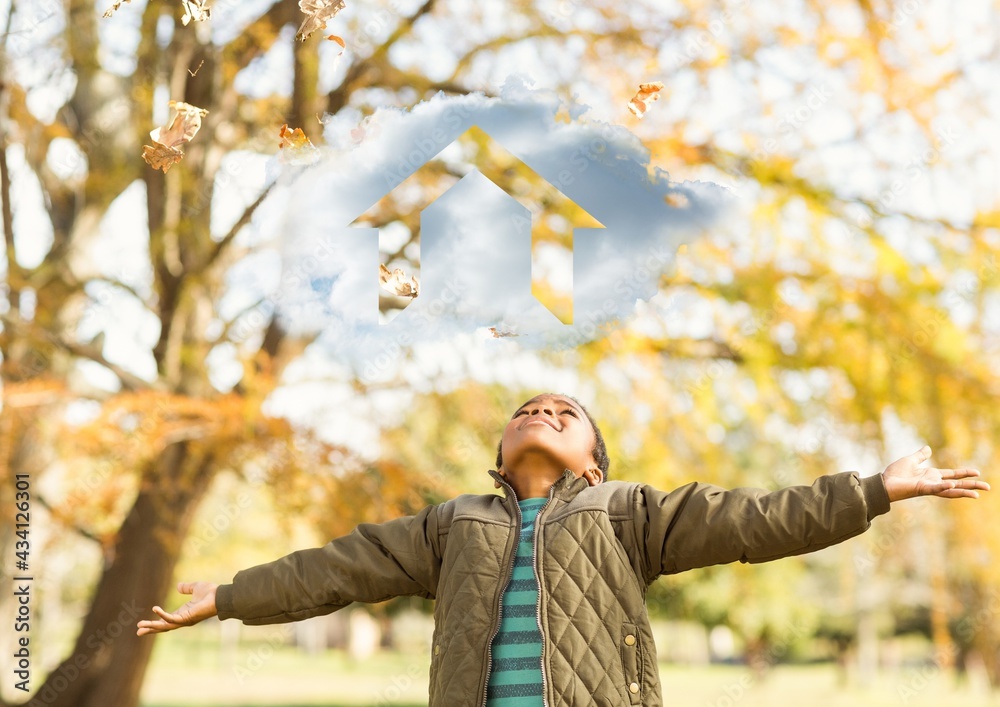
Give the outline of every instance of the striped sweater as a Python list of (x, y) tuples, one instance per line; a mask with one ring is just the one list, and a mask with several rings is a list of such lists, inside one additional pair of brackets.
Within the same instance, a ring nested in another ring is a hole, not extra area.
[(492, 665), (487, 695), (487, 707), (534, 707), (543, 705), (541, 662), (542, 639), (537, 620), (538, 585), (533, 564), (534, 532), (536, 515), (549, 499), (532, 498), (518, 501), (522, 517), (520, 536), (515, 556), (513, 573), (501, 599), (501, 624), (492, 644)]

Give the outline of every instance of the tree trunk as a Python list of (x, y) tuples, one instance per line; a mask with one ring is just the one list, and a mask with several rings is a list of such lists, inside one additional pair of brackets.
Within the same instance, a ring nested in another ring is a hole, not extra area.
[(142, 617), (152, 617), (151, 606), (162, 604), (170, 588), (173, 570), (194, 511), (211, 477), (210, 459), (198, 458), (184, 443), (170, 446), (154, 463), (157, 467), (148, 477), (159, 481), (144, 484), (120, 531), (118, 541), (112, 550), (72, 653), (50, 674), (28, 705), (56, 707), (133, 707), (138, 704), (140, 689), (153, 646), (153, 639), (136, 636), (136, 623)]

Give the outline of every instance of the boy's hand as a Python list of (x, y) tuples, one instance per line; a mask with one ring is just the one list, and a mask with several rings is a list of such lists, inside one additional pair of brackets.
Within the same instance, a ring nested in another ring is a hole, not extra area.
[(891, 502), (923, 495), (933, 495), (945, 498), (979, 498), (978, 490), (990, 490), (989, 484), (976, 478), (981, 474), (978, 470), (969, 468), (951, 469), (941, 469), (918, 466), (931, 457), (931, 447), (925, 446), (919, 450), (890, 464), (882, 474), (885, 487)]
[(217, 585), (209, 582), (200, 581), (192, 583), (179, 583), (177, 588), (180, 593), (192, 595), (192, 599), (180, 607), (172, 614), (155, 605), (152, 609), (160, 618), (159, 620), (144, 620), (137, 622), (137, 636), (168, 631), (185, 626), (189, 626), (216, 615), (217, 611), (215, 600)]

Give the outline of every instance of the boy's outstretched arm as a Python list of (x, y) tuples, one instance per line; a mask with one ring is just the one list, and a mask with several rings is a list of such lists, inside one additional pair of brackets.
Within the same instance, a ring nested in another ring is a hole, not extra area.
[(215, 598), (217, 585), (213, 583), (202, 581), (191, 583), (179, 583), (177, 588), (180, 593), (192, 595), (192, 599), (180, 607), (174, 612), (167, 612), (157, 605), (151, 609), (161, 618), (157, 620), (140, 620), (137, 625), (137, 635), (141, 636), (151, 633), (157, 633), (169, 631), (185, 626), (191, 626), (203, 620), (217, 615)]
[(192, 599), (172, 614), (154, 606), (158, 620), (138, 622), (138, 635), (168, 631), (217, 615), (221, 619), (235, 618), (248, 625), (283, 623), (331, 613), (355, 601), (373, 603), (397, 596), (412, 595), (435, 598), (443, 551), (442, 536), (448, 534), (445, 525), (450, 524), (451, 502), (436, 506), (428, 506), (414, 515), (379, 523), (363, 523), (349, 534), (335, 539), (321, 547), (298, 550), (274, 561), (239, 571), (231, 583), (218, 585), (202, 582), (178, 585), (179, 591), (192, 594)]
[(874, 517), (890, 511), (890, 503), (922, 495), (934, 495), (946, 498), (978, 498), (978, 492), (989, 490), (989, 485), (978, 479), (979, 471), (967, 468), (951, 469), (923, 468), (919, 465), (931, 458), (929, 446), (890, 464), (883, 473), (862, 478), (856, 471), (821, 476), (810, 485), (791, 486), (771, 492), (753, 488), (725, 489), (696, 481), (667, 493), (641, 484), (636, 500), (637, 546), (643, 549), (638, 558), (648, 583), (658, 576), (732, 561), (761, 562), (816, 551), (866, 531)]
[(979, 498), (978, 491), (990, 491), (989, 484), (978, 479), (980, 472), (972, 468), (942, 469), (930, 467), (921, 468), (919, 465), (930, 458), (932, 450), (928, 445), (919, 450), (890, 464), (882, 474), (885, 488), (891, 502), (924, 495), (933, 495), (945, 498)]

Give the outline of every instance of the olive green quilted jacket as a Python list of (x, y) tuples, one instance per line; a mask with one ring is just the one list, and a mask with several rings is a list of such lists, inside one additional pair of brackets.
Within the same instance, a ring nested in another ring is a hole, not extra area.
[[(730, 490), (695, 482), (666, 493), (644, 484), (612, 481), (593, 487), (567, 470), (551, 489), (549, 500), (537, 517), (535, 552), (540, 598), (538, 612), (543, 644), (544, 695), (548, 706), (662, 705), (656, 655), (644, 600), (646, 589), (658, 576), (731, 561), (761, 562), (817, 550), (864, 532), (874, 516), (887, 512), (890, 504), (880, 475), (862, 478), (854, 471), (820, 477), (810, 486), (793, 486), (774, 492), (743, 488)], [(330, 613), (354, 602), (378, 602), (395, 596), (412, 595), (436, 599), (431, 661), (429, 703), (431, 707), (484, 706), (492, 639), (498, 627), (501, 595), (511, 573), (520, 524), (519, 511), (512, 489), (504, 483), (506, 495), (464, 495), (407, 517), (380, 524), (365, 524), (320, 548), (295, 552), (279, 560), (238, 572), (231, 584), (218, 586), (216, 600), (220, 619), (236, 618), (253, 625), (287, 622)]]

